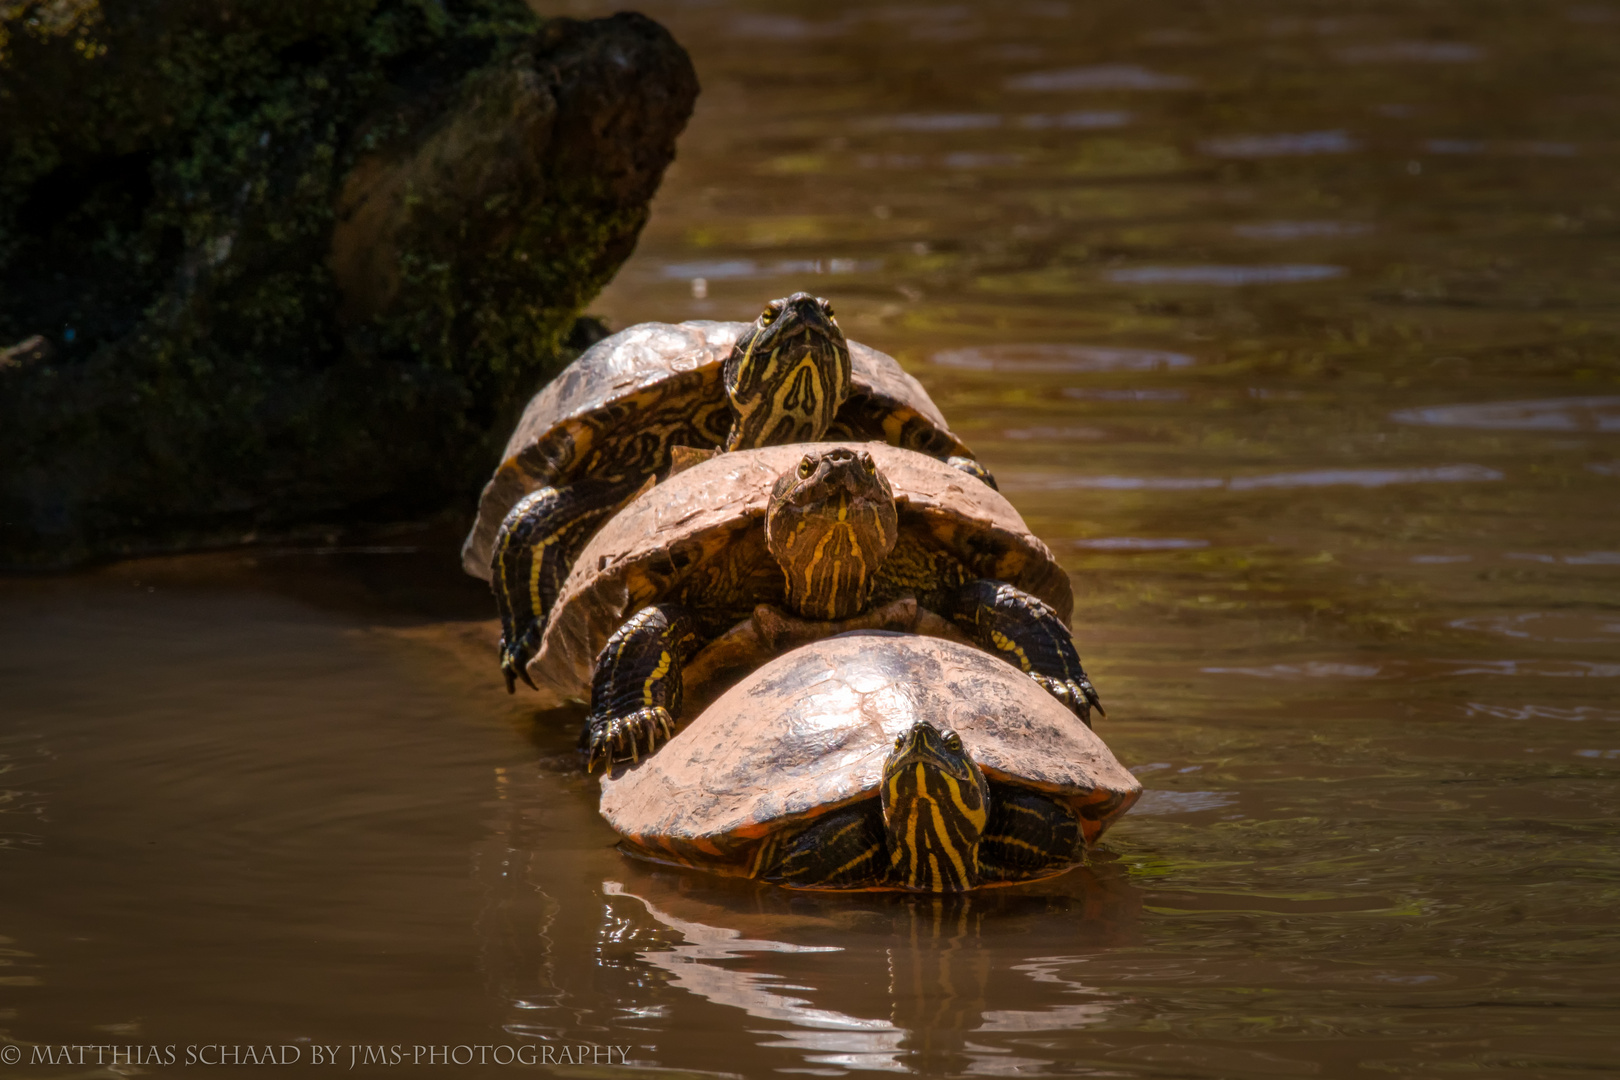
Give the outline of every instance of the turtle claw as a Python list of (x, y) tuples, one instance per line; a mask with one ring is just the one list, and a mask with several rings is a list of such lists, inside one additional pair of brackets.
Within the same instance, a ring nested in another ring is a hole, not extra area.
[(586, 772), (594, 772), (599, 762), (607, 770), (628, 759), (632, 764), (638, 764), (643, 753), (650, 756), (662, 741), (667, 741), (674, 733), (674, 718), (664, 706), (651, 706), (623, 716), (589, 721), (586, 738), (588, 754)]
[(1087, 679), (1061, 679), (1031, 672), (1031, 677), (1055, 697), (1067, 708), (1078, 716), (1088, 727), (1092, 727), (1090, 714), (1093, 708), (1101, 715), (1107, 717), (1095, 690)]
[(516, 681), (520, 679), (532, 689), (538, 689), (526, 670), (528, 660), (533, 656), (536, 650), (537, 626), (532, 626), (517, 638), (516, 645), (509, 648), (504, 636), (499, 649), (500, 665), (508, 694), (514, 693)]

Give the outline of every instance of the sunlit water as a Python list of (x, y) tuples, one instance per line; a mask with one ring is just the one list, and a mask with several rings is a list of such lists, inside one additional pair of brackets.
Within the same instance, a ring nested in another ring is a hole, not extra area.
[(648, 868), (617, 854), (572, 750), (578, 715), (536, 717), (500, 690), (482, 587), (456, 574), (452, 530), (386, 536), (357, 550), (279, 549), (140, 563), (75, 576), (0, 584), (0, 1042), (29, 1044), (588, 1044), (628, 1046), (629, 1068), (704, 1073), (1090, 1074), (1151, 1077), (1620, 1075), (1620, 255), (1615, 254), (1620, 9), (1600, 5), (1044, 3), (915, 7), (650, 4), (694, 54), (705, 92), (637, 254), (596, 307), (616, 327), (647, 318), (750, 318), (761, 300), (805, 287), (834, 299), (847, 333), (894, 354), (917, 375), (1075, 576), (1077, 641), (1111, 712), (1098, 729), (1150, 790), (1085, 870), (1043, 886), (951, 901), (797, 895)]

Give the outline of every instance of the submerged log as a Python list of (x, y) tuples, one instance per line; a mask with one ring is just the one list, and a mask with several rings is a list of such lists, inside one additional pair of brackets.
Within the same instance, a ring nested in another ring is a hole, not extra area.
[(58, 566), (96, 557), (228, 542), (318, 525), (405, 520), (474, 497), (523, 401), (598, 331), (578, 315), (630, 253), (698, 90), (688, 56), (661, 27), (639, 15), (539, 21), (518, 0), (307, 0), (239, 5), (223, 0), (154, 0), (100, 8), (95, 0), (38, 0), (0, 10), (0, 566)]

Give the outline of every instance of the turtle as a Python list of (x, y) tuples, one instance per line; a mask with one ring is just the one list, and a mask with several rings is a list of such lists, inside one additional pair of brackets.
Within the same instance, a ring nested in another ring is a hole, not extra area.
[(974, 647), (942, 639), (883, 631), (861, 631), (810, 643), (770, 661), (728, 690), (651, 759), (602, 779), (601, 812), (630, 855), (800, 888), (955, 892), (1052, 876), (1084, 861), (1086, 850), (1140, 795), (1141, 785), (1088, 726), (1010, 666)]
[(704, 321), (640, 324), (605, 339), (588, 349), (529, 402), (506, 447), (502, 462), (482, 493), (477, 518), (462, 548), (463, 567), (471, 574), (490, 579), (502, 625), (500, 663), (509, 693), (523, 674), (558, 590), (580, 548), (603, 522), (651, 477), (669, 470), (683, 446), (698, 451), (727, 450), (832, 437), (881, 440), (941, 457), (994, 487), (994, 480), (953, 433), (923, 387), (887, 355), (844, 339), (829, 301), (801, 292), (768, 303), (752, 324)]
[(677, 726), (687, 681), (708, 682), (754, 665), (794, 645), (848, 629), (873, 628), (912, 630), (970, 641), (1012, 662), (1086, 721), (1100, 703), (1076, 652), (1067, 624), (1073, 605), (1068, 576), (1002, 495), (934, 457), (874, 443), (816, 443), (719, 454), (671, 477), (629, 503), (584, 547), (560, 593), (529, 671), (551, 705), (588, 693), (591, 705), (581, 736), (588, 768), (650, 753)]

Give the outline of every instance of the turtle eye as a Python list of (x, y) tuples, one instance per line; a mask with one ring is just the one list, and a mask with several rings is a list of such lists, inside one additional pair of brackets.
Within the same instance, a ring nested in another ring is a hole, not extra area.
[(765, 327), (771, 325), (776, 318), (777, 312), (773, 307), (766, 307), (759, 317), (760, 326)]
[(947, 750), (954, 754), (963, 752), (963, 742), (959, 735), (953, 731), (947, 734), (944, 739), (944, 744)]
[(894, 741), (894, 750), (900, 750), (904, 744), (905, 738), (904, 734), (897, 735)]
[(824, 299), (820, 299), (819, 304), (824, 315), (830, 317), (834, 317), (834, 310), (830, 301)]
[(814, 470), (814, 464), (812, 460), (809, 456), (804, 456), (798, 466), (797, 473), (800, 478), (808, 478)]
[(861, 462), (866, 472), (870, 475), (876, 475), (876, 467), (875, 462), (870, 453), (863, 451), (861, 455)]

